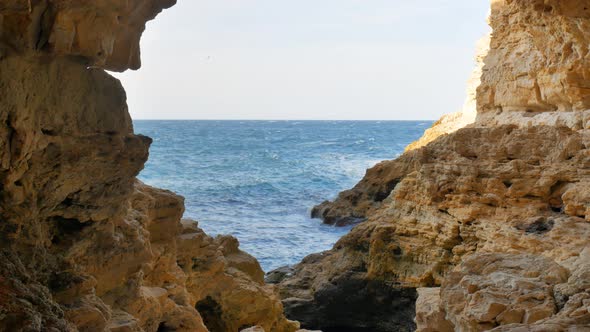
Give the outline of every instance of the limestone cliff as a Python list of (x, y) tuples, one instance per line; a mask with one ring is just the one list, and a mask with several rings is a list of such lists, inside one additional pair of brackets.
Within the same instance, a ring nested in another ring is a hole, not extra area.
[(329, 222), (354, 219), (366, 221), (358, 225), (329, 251), (307, 257), (279, 284), (288, 317), (329, 332), (343, 328), (377, 331), (480, 331), (547, 331), (584, 330), (590, 328), (590, 255), (590, 124), (587, 111), (590, 107), (589, 70), (590, 0), (493, 0), (489, 22), (493, 30), (476, 94), (477, 115), (474, 123), (462, 129), (434, 130), (420, 143), (395, 160), (382, 162), (370, 170), (353, 189), (341, 193), (334, 202), (325, 202), (314, 209), (314, 213)]
[(119, 82), (104, 71), (139, 68), (139, 39), (146, 21), (173, 4), (174, 0), (91, 1), (44, 0), (2, 0), (0, 6), (0, 331), (235, 331), (257, 325), (267, 331), (295, 331), (298, 324), (285, 319), (280, 301), (274, 288), (264, 284), (262, 270), (254, 258), (238, 249), (238, 241), (231, 237), (212, 238), (203, 233), (193, 221), (181, 220), (184, 208), (182, 197), (141, 183), (135, 178), (147, 159), (150, 138), (134, 134), (127, 108), (125, 92)]

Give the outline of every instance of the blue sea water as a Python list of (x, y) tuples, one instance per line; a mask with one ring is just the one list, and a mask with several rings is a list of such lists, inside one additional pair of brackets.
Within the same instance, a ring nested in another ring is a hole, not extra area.
[(433, 122), (427, 121), (179, 121), (135, 120), (135, 131), (153, 138), (149, 160), (139, 177), (145, 183), (174, 191), (184, 196), (186, 208), (185, 216), (199, 221), (199, 225), (210, 235), (231, 234), (238, 238), (242, 248), (258, 258), (265, 271), (285, 265), (296, 263), (309, 254), (329, 249), (340, 237), (349, 231), (349, 227), (340, 228), (322, 224), (320, 220), (309, 219), (311, 207), (327, 199), (332, 199), (342, 190), (350, 188), (360, 180), (367, 169), (382, 160), (392, 159), (401, 153), (407, 144), (419, 138)]

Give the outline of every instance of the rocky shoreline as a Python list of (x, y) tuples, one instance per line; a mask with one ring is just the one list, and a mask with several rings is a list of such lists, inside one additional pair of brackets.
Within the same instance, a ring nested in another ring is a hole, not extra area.
[(314, 208), (313, 215), (333, 224), (358, 224), (330, 250), (308, 256), (296, 266), (267, 274), (268, 285), (257, 260), (238, 249), (238, 240), (228, 236), (212, 238), (200, 230), (196, 222), (183, 219), (184, 198), (168, 191), (148, 186), (135, 179), (146, 161), (151, 139), (134, 134), (122, 85), (104, 70), (121, 71), (140, 68), (139, 40), (147, 21), (174, 4), (174, 0), (93, 1), (41, 0), (6, 0), (0, 6), (0, 331), (130, 331), (293, 332), (301, 327), (325, 331), (586, 331), (590, 325), (590, 116), (590, 71), (587, 59), (590, 45), (590, 2), (579, 0), (493, 0), (489, 22), (493, 32), (478, 53), (479, 65), (470, 84), (465, 110), (443, 118), (399, 158), (375, 165), (355, 187)]
[[(330, 320), (330, 315), (338, 311), (349, 329), (380, 331), (569, 331), (590, 329), (590, 289), (587, 284), (590, 220), (588, 216), (590, 201), (588, 193), (590, 172), (588, 99), (586, 54), (590, 31), (590, 3), (583, 1), (514, 1), (493, 1), (489, 22), (494, 32), (480, 43), (477, 58), (478, 64), (468, 90), (468, 98), (464, 110), (441, 119), (397, 159), (383, 162), (372, 168), (354, 188), (343, 192), (333, 202), (325, 202), (314, 208), (313, 215), (335, 225), (354, 220), (364, 220), (329, 251), (307, 257), (278, 283), (287, 316), (300, 321), (303, 326), (314, 326), (327, 330), (337, 329), (339, 320)], [(395, 296), (363, 292), (364, 286), (349, 288), (350, 283), (358, 285), (378, 284)], [(388, 315), (363, 315), (368, 311), (378, 310), (389, 306)]]

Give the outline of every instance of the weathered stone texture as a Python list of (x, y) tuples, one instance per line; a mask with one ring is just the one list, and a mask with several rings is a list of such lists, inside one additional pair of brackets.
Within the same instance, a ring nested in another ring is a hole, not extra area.
[(258, 325), (268, 331), (296, 331), (299, 324), (286, 320), (276, 289), (263, 283), (263, 270), (254, 258), (238, 249), (238, 241), (231, 237), (209, 237), (198, 228), (196, 222), (181, 219), (184, 211), (183, 198), (171, 192), (150, 187), (135, 179), (148, 157), (150, 138), (134, 134), (126, 103), (126, 95), (119, 81), (102, 69), (122, 70), (139, 67), (139, 38), (146, 22), (175, 1), (64, 1), (4, 1), (0, 3), (0, 44), (3, 51), (0, 61), (0, 331), (198, 331), (227, 332)]
[[(459, 331), (558, 331), (588, 328), (589, 297), (587, 281), (590, 226), (590, 158), (588, 66), (588, 40), (590, 36), (590, 1), (493, 0), (489, 21), (493, 30), (488, 51), (483, 60), (480, 83), (474, 98), (477, 102), (477, 116), (474, 123), (466, 126), (461, 115), (444, 118), (396, 160), (383, 162), (368, 170), (364, 178), (353, 188), (343, 192), (332, 202), (325, 202), (314, 208), (314, 215), (329, 223), (345, 223), (349, 220), (363, 221), (327, 252), (310, 256), (294, 267), (294, 273), (280, 281), (281, 294), (289, 317), (295, 319), (313, 319), (300, 313), (314, 313), (317, 318), (339, 307), (339, 303), (321, 304), (317, 295), (329, 289), (334, 293), (345, 292), (343, 285), (351, 278), (380, 283), (398, 291), (397, 302), (403, 303), (414, 298), (408, 290), (419, 289), (415, 310), (404, 314), (399, 322), (415, 318), (418, 331), (454, 330)], [(382, 327), (376, 331), (397, 331), (391, 327)], [(364, 308), (360, 305), (349, 310)]]

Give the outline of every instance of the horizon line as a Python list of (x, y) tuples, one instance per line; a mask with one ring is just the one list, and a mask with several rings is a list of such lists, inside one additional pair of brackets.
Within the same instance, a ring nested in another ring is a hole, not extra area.
[(238, 119), (240, 118), (232, 119), (203, 119), (181, 118), (169, 119), (147, 118), (132, 118), (132, 121), (305, 121), (309, 122), (314, 121), (397, 121), (401, 122), (404, 121), (408, 122), (431, 121), (437, 121), (432, 119), (370, 119)]

